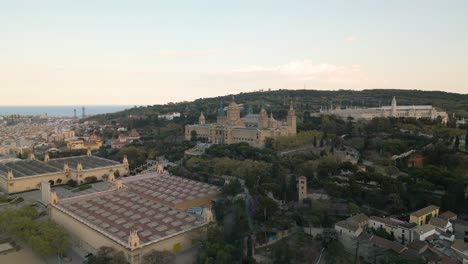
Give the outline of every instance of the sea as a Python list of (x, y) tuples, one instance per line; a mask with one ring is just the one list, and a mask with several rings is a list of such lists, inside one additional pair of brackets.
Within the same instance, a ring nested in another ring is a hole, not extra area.
[(94, 105), (90, 106), (0, 106), (0, 116), (11, 115), (42, 115), (46, 114), (49, 116), (55, 116), (74, 117), (74, 109), (76, 109), (76, 113), (78, 117), (82, 117), (82, 107), (84, 107), (86, 116), (108, 113), (112, 113), (120, 111), (127, 109), (133, 108), (135, 106), (125, 105), (121, 105), (101, 106)]

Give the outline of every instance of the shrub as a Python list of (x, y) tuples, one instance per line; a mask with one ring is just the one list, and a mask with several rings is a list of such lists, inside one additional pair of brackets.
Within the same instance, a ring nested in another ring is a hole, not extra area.
[(57, 185), (58, 184), (61, 184), (62, 182), (62, 178), (61, 180), (60, 178), (56, 180)]
[(55, 182), (53, 180), (49, 180), (50, 185), (54, 185)]
[(73, 187), (77, 186), (77, 182), (75, 180), (71, 179), (67, 182), (67, 185), (71, 186), (69, 187)]
[(85, 179), (85, 183), (92, 183), (97, 181), (97, 177), (93, 176), (89, 176), (91, 177), (86, 177)]

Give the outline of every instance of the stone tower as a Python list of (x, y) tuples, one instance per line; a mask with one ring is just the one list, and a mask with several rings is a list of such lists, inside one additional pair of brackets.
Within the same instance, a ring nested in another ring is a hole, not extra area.
[(227, 112), (227, 119), (229, 123), (236, 124), (240, 119), (240, 109), (238, 105), (236, 103), (234, 99), (234, 97), (232, 97), (232, 102), (229, 104)]
[(203, 209), (202, 216), (205, 223), (208, 223), (213, 221), (213, 214), (211, 208), (207, 207), (206, 207), (204, 208)]
[(199, 118), (199, 125), (205, 125), (206, 121), (206, 119), (202, 111)]
[(140, 240), (136, 230), (135, 231), (131, 231), (129, 236), (128, 239), (128, 246), (130, 249), (130, 251), (132, 251), (138, 248), (139, 248), (140, 244)]
[(41, 194), (41, 201), (44, 203), (42, 204), (46, 204), (50, 201), (51, 193), (50, 183), (48, 182), (41, 182), (40, 188)]
[(292, 101), (291, 100), (290, 107), (290, 108), (288, 112), (287, 118), (287, 122), (289, 133), (293, 135), (296, 134), (296, 122), (297, 120), (296, 113), (293, 107)]
[(223, 123), (225, 120), (226, 119), (224, 111), (224, 105), (222, 99), (219, 103), (219, 106), (217, 111), (218, 113), (217, 119), (217, 123)]
[(306, 197), (307, 199), (307, 178), (304, 176), (300, 176), (298, 179), (298, 185), (297, 183), (298, 191), (298, 199), (301, 203)]
[(30, 161), (31, 160), (35, 160), (35, 156), (34, 153), (31, 153), (29, 156)]
[(391, 107), (391, 116), (393, 117), (397, 117), (397, 102), (395, 96), (394, 96), (392, 100)]
[(82, 162), (79, 162), (76, 167), (76, 170), (79, 172), (83, 171), (83, 167), (81, 163)]
[(7, 176), (8, 181), (9, 180), (13, 180), (14, 179), (14, 175), (12, 170), (10, 169), (8, 169)]
[(50, 159), (50, 157), (48, 153), (45, 153), (44, 160), (44, 162), (48, 162)]
[(268, 128), (268, 124), (269, 120), (268, 119), (268, 115), (265, 109), (262, 104), (262, 106), (261, 111), (260, 111), (258, 119), (258, 128), (261, 129), (266, 129)]
[(58, 197), (55, 191), (52, 191), (50, 194), (50, 198), (49, 203), (52, 204), (57, 204), (58, 202)]
[(86, 155), (88, 156), (92, 156), (92, 153), (90, 149), (88, 149)]
[(68, 163), (64, 163), (64, 172), (69, 172), (70, 170)]

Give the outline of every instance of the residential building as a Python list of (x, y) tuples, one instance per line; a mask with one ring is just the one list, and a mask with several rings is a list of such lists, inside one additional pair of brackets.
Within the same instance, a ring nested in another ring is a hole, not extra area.
[(136, 130), (137, 129), (132, 129), (128, 136), (121, 134), (118, 137), (118, 138), (112, 140), (111, 143), (111, 147), (113, 148), (117, 148), (117, 149), (134, 142), (138, 142), (141, 140), (141, 136), (140, 135)]
[(414, 212), (410, 214), (410, 223), (414, 223), (418, 225), (423, 225), (428, 224), (431, 218), (439, 215), (439, 207), (432, 205), (426, 207)]
[(174, 118), (182, 116), (181, 115), (181, 113), (177, 112), (174, 112), (170, 113), (162, 114), (158, 115), (158, 118), (163, 119), (169, 120), (173, 120)]
[(456, 239), (460, 239), (463, 240), (468, 243), (468, 221), (460, 220), (462, 219), (458, 219), (454, 221), (453, 222), (453, 226), (455, 237)]
[(348, 251), (352, 251), (355, 247), (355, 245), (359, 236), (364, 233), (367, 228), (369, 217), (364, 214), (359, 214), (350, 217), (345, 220), (340, 221), (335, 224), (334, 228), (338, 236), (338, 239)]
[(452, 245), (451, 248), (455, 254), (457, 258), (458, 261), (463, 264), (468, 264), (468, 244), (467, 242), (460, 239), (456, 239)]
[(439, 215), (440, 218), (445, 219), (450, 221), (454, 221), (457, 220), (458, 215), (450, 211), (447, 211)]
[(427, 224), (423, 225), (418, 225), (414, 231), (414, 239), (417, 240), (424, 241), (428, 239), (431, 239), (431, 236), (436, 237), (437, 237), (437, 235), (436, 228), (431, 225)]
[(446, 219), (439, 217), (432, 217), (429, 222), (429, 224), (435, 227), (442, 232), (453, 232), (453, 230), (452, 223), (447, 219)]
[(391, 218), (383, 218), (374, 216), (370, 216), (368, 226), (370, 228), (377, 229), (381, 228), (385, 230), (389, 234), (395, 238), (395, 240), (404, 245), (408, 244), (414, 240), (414, 232), (417, 226), (416, 224), (412, 223), (405, 222), (397, 219)]

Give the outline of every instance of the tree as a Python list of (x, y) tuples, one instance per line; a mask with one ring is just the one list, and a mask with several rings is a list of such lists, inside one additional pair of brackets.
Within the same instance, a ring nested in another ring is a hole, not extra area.
[(465, 136), (465, 149), (468, 150), (468, 129), (467, 132)]
[(50, 185), (54, 185), (55, 181), (54, 183), (54, 180), (49, 180)]
[(314, 147), (317, 147), (317, 137), (315, 136), (314, 135), (313, 142)]
[(67, 185), (69, 185), (70, 187), (74, 187), (78, 184), (77, 183), (75, 180), (71, 179), (69, 181), (68, 179)]
[(56, 180), (57, 185), (58, 184), (61, 184), (62, 182), (62, 178), (61, 180), (60, 178)]
[(5, 232), (14, 238), (26, 242), (32, 248), (35, 253), (42, 257), (47, 257), (55, 254), (62, 255), (70, 246), (69, 236), (62, 227), (51, 221), (36, 221), (38, 214), (34, 208), (30, 207), (25, 207), (17, 210), (3, 212), (0, 216), (0, 232)]
[(128, 264), (123, 251), (118, 251), (114, 248), (104, 246), (100, 248), (99, 249), (96, 255), (90, 255), (87, 259), (86, 263), (89, 264)]
[(175, 262), (175, 255), (171, 252), (167, 250), (161, 251), (157, 251), (153, 249), (148, 253), (144, 255), (143, 256), (143, 264), (174, 264)]
[(460, 141), (458, 134), (455, 138), (454, 147), (454, 151), (457, 151), (459, 149)]

